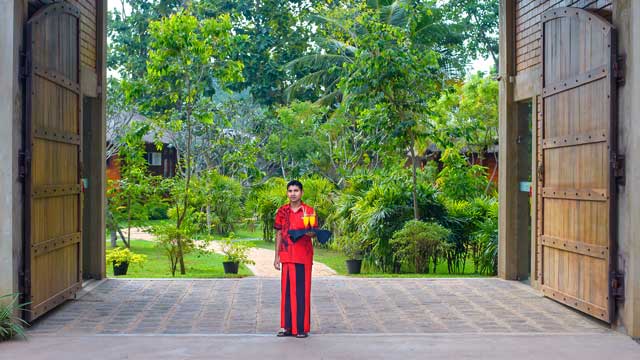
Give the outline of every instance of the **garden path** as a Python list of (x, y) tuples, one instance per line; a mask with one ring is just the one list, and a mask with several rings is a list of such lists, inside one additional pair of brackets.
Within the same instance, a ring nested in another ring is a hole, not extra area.
[[(275, 251), (273, 250), (258, 248), (251, 248), (249, 252), (249, 258), (255, 262), (255, 265), (248, 265), (247, 267), (252, 271), (255, 276), (262, 277), (280, 277), (280, 272), (274, 268), (273, 263)], [(324, 264), (316, 261), (313, 265), (312, 276), (316, 277), (331, 276), (337, 275), (336, 271)], [(143, 229), (135, 227), (131, 229), (131, 239), (151, 241), (155, 241), (154, 236)], [(217, 253), (222, 254), (221, 243), (216, 241), (214, 241), (209, 244), (209, 249)]]
[[(261, 248), (251, 248), (249, 252), (249, 258), (255, 262), (255, 265), (246, 265), (253, 272), (255, 276), (264, 277), (280, 277), (280, 272), (274, 268), (273, 263), (275, 255), (275, 251)], [(313, 265), (312, 274), (313, 277), (333, 276), (337, 274), (333, 269), (322, 263), (315, 261)], [(222, 243), (214, 241), (209, 244), (209, 248), (217, 253), (222, 253)]]

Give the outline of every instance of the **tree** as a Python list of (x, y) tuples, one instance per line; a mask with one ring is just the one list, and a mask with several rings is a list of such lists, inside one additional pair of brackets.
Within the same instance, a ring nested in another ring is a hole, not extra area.
[(120, 0), (120, 8), (116, 7), (108, 12), (108, 27), (109, 49), (107, 59), (107, 67), (117, 71), (122, 79), (138, 79), (144, 76), (147, 70), (147, 65), (149, 46), (151, 40), (148, 34), (150, 23), (161, 19), (182, 9), (189, 0)]
[(125, 96), (123, 87), (121, 82), (117, 79), (110, 77), (108, 80), (108, 86), (106, 126), (106, 138), (107, 140), (105, 154), (107, 160), (118, 154), (120, 149), (124, 142), (124, 138), (128, 129), (136, 114), (133, 106), (125, 101)]
[[(174, 203), (177, 234), (184, 234), (180, 230), (187, 216), (192, 210), (190, 203), (191, 180), (194, 176), (194, 131), (198, 125), (213, 125), (211, 94), (214, 79), (221, 84), (242, 80), (242, 63), (231, 59), (232, 49), (240, 39), (231, 33), (231, 23), (228, 15), (202, 20), (198, 20), (187, 8), (158, 21), (152, 21), (149, 26), (150, 43), (149, 58), (145, 75), (140, 80), (131, 84), (130, 98), (141, 99), (143, 109), (150, 114), (151, 121), (161, 131), (177, 134), (183, 141), (175, 142), (178, 151), (180, 175), (184, 181), (181, 187), (182, 195)], [(179, 238), (177, 242), (177, 255), (181, 274), (185, 274), (183, 250), (183, 239)]]
[(287, 106), (282, 106), (276, 110), (279, 131), (272, 133), (267, 142), (265, 157), (274, 163), (278, 164), (279, 174), (282, 178), (289, 179), (298, 178), (315, 170), (313, 159), (318, 156), (319, 149), (318, 144), (314, 139), (317, 135), (317, 128), (323, 113), (322, 109), (308, 102), (295, 102)]
[[(472, 155), (477, 154), (481, 159), (490, 148), (498, 143), (498, 83), (491, 76), (477, 73), (468, 78), (465, 83), (454, 85), (451, 91), (443, 92), (433, 105), (434, 114), (431, 118), (434, 130), (431, 134), (431, 138), (442, 150), (456, 145), (459, 149), (463, 149)], [(491, 174), (491, 178), (495, 177), (495, 172)], [(474, 164), (474, 159), (470, 159)]]
[(485, 57), (491, 57), (494, 63), (494, 69), (498, 68), (498, 55), (499, 51), (498, 42), (498, 20), (499, 0), (450, 0), (444, 7), (447, 13), (448, 19), (456, 22), (461, 26), (466, 42), (467, 53), (470, 58), (474, 58), (478, 55)]
[[(122, 240), (127, 248), (130, 248), (131, 234), (131, 229), (133, 222), (148, 219), (147, 206), (153, 203), (155, 195), (152, 184), (158, 182), (157, 177), (148, 175), (145, 145), (142, 139), (149, 129), (149, 124), (132, 121), (122, 139), (123, 145), (119, 148), (120, 179), (112, 182), (108, 193), (109, 203), (110, 227), (114, 230), (120, 231), (119, 223), (126, 220), (127, 234), (126, 238), (122, 235)], [(112, 246), (115, 244), (112, 237)]]
[(424, 118), (427, 112), (426, 104), (438, 93), (443, 76), (437, 60), (437, 53), (413, 42), (412, 37), (413, 23), (411, 19), (404, 22), (402, 27), (392, 25), (382, 19), (380, 13), (363, 8), (360, 14), (354, 21), (365, 33), (357, 38), (358, 49), (353, 62), (346, 66), (351, 74), (349, 78), (343, 78), (338, 86), (344, 94), (343, 105), (357, 116), (359, 127), (365, 130), (372, 140), (370, 146), (383, 148), (391, 150), (400, 149), (403, 155), (410, 153), (413, 172), (413, 188), (414, 218), (419, 221), (415, 148), (417, 139), (424, 130)]
[(201, 18), (215, 17), (222, 13), (230, 13), (234, 33), (244, 36), (245, 41), (240, 42), (234, 50), (234, 58), (244, 63), (243, 74), (244, 82), (235, 84), (232, 88), (237, 91), (248, 87), (253, 97), (258, 103), (269, 106), (285, 104), (283, 92), (290, 82), (297, 74), (282, 68), (285, 64), (303, 55), (308, 51), (310, 38), (313, 32), (311, 24), (306, 20), (308, 14), (312, 12), (318, 4), (332, 2), (325, 0), (311, 0), (307, 1), (289, 0), (273, 0), (251, 1), (227, 0), (210, 0), (197, 2), (196, 11)]
[(317, 28), (312, 44), (314, 49), (310, 54), (306, 54), (288, 63), (286, 67), (292, 72), (300, 74), (287, 90), (286, 94), (289, 99), (295, 98), (299, 93), (312, 91), (318, 94), (317, 101), (326, 105), (331, 105), (342, 100), (342, 92), (338, 85), (340, 81), (351, 76), (353, 69), (349, 64), (353, 63), (354, 59), (362, 44), (362, 36), (369, 36), (371, 30), (354, 20), (360, 16), (375, 15), (375, 21), (393, 27), (407, 29), (407, 37), (414, 45), (442, 54), (437, 60), (441, 68), (448, 73), (450, 77), (462, 77), (468, 61), (469, 52), (465, 46), (464, 27), (456, 22), (456, 18), (452, 16), (436, 1), (380, 0), (363, 2), (357, 1), (343, 1), (319, 8), (309, 19)]

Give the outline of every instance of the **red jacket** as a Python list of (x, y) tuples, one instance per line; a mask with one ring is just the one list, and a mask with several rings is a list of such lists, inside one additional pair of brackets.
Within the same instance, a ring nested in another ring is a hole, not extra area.
[(288, 262), (306, 264), (312, 264), (313, 260), (313, 248), (311, 238), (305, 235), (295, 242), (292, 242), (287, 230), (298, 230), (305, 229), (303, 218), (304, 214), (315, 214), (315, 210), (306, 204), (302, 203), (300, 208), (295, 212), (291, 209), (290, 204), (285, 205), (277, 210), (274, 226), (276, 230), (281, 232), (281, 243), (278, 252), (280, 258), (280, 262), (284, 263)]

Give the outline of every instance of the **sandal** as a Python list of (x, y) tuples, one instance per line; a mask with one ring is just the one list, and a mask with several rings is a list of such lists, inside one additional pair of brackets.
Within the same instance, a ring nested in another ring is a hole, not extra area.
[(296, 335), (296, 338), (304, 338), (308, 337), (308, 334), (306, 333), (300, 333)]
[(293, 336), (292, 332), (289, 330), (284, 329), (286, 330), (281, 330), (277, 333), (277, 337), (286, 337)]

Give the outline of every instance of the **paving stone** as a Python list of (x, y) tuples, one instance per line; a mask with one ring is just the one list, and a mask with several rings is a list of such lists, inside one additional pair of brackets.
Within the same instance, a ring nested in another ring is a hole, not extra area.
[[(497, 332), (538, 333), (587, 332), (598, 333), (608, 331), (600, 323), (541, 296), (520, 284), (493, 278), (487, 279), (357, 279), (356, 278), (314, 278), (312, 290), (312, 332), (327, 334), (358, 333), (485, 333)], [(171, 334), (274, 333), (280, 325), (280, 279), (242, 279), (174, 280), (145, 280), (109, 279), (80, 299), (68, 302), (50, 314), (37, 321), (28, 332), (45, 335), (88, 334), (125, 334), (158, 333)]]

